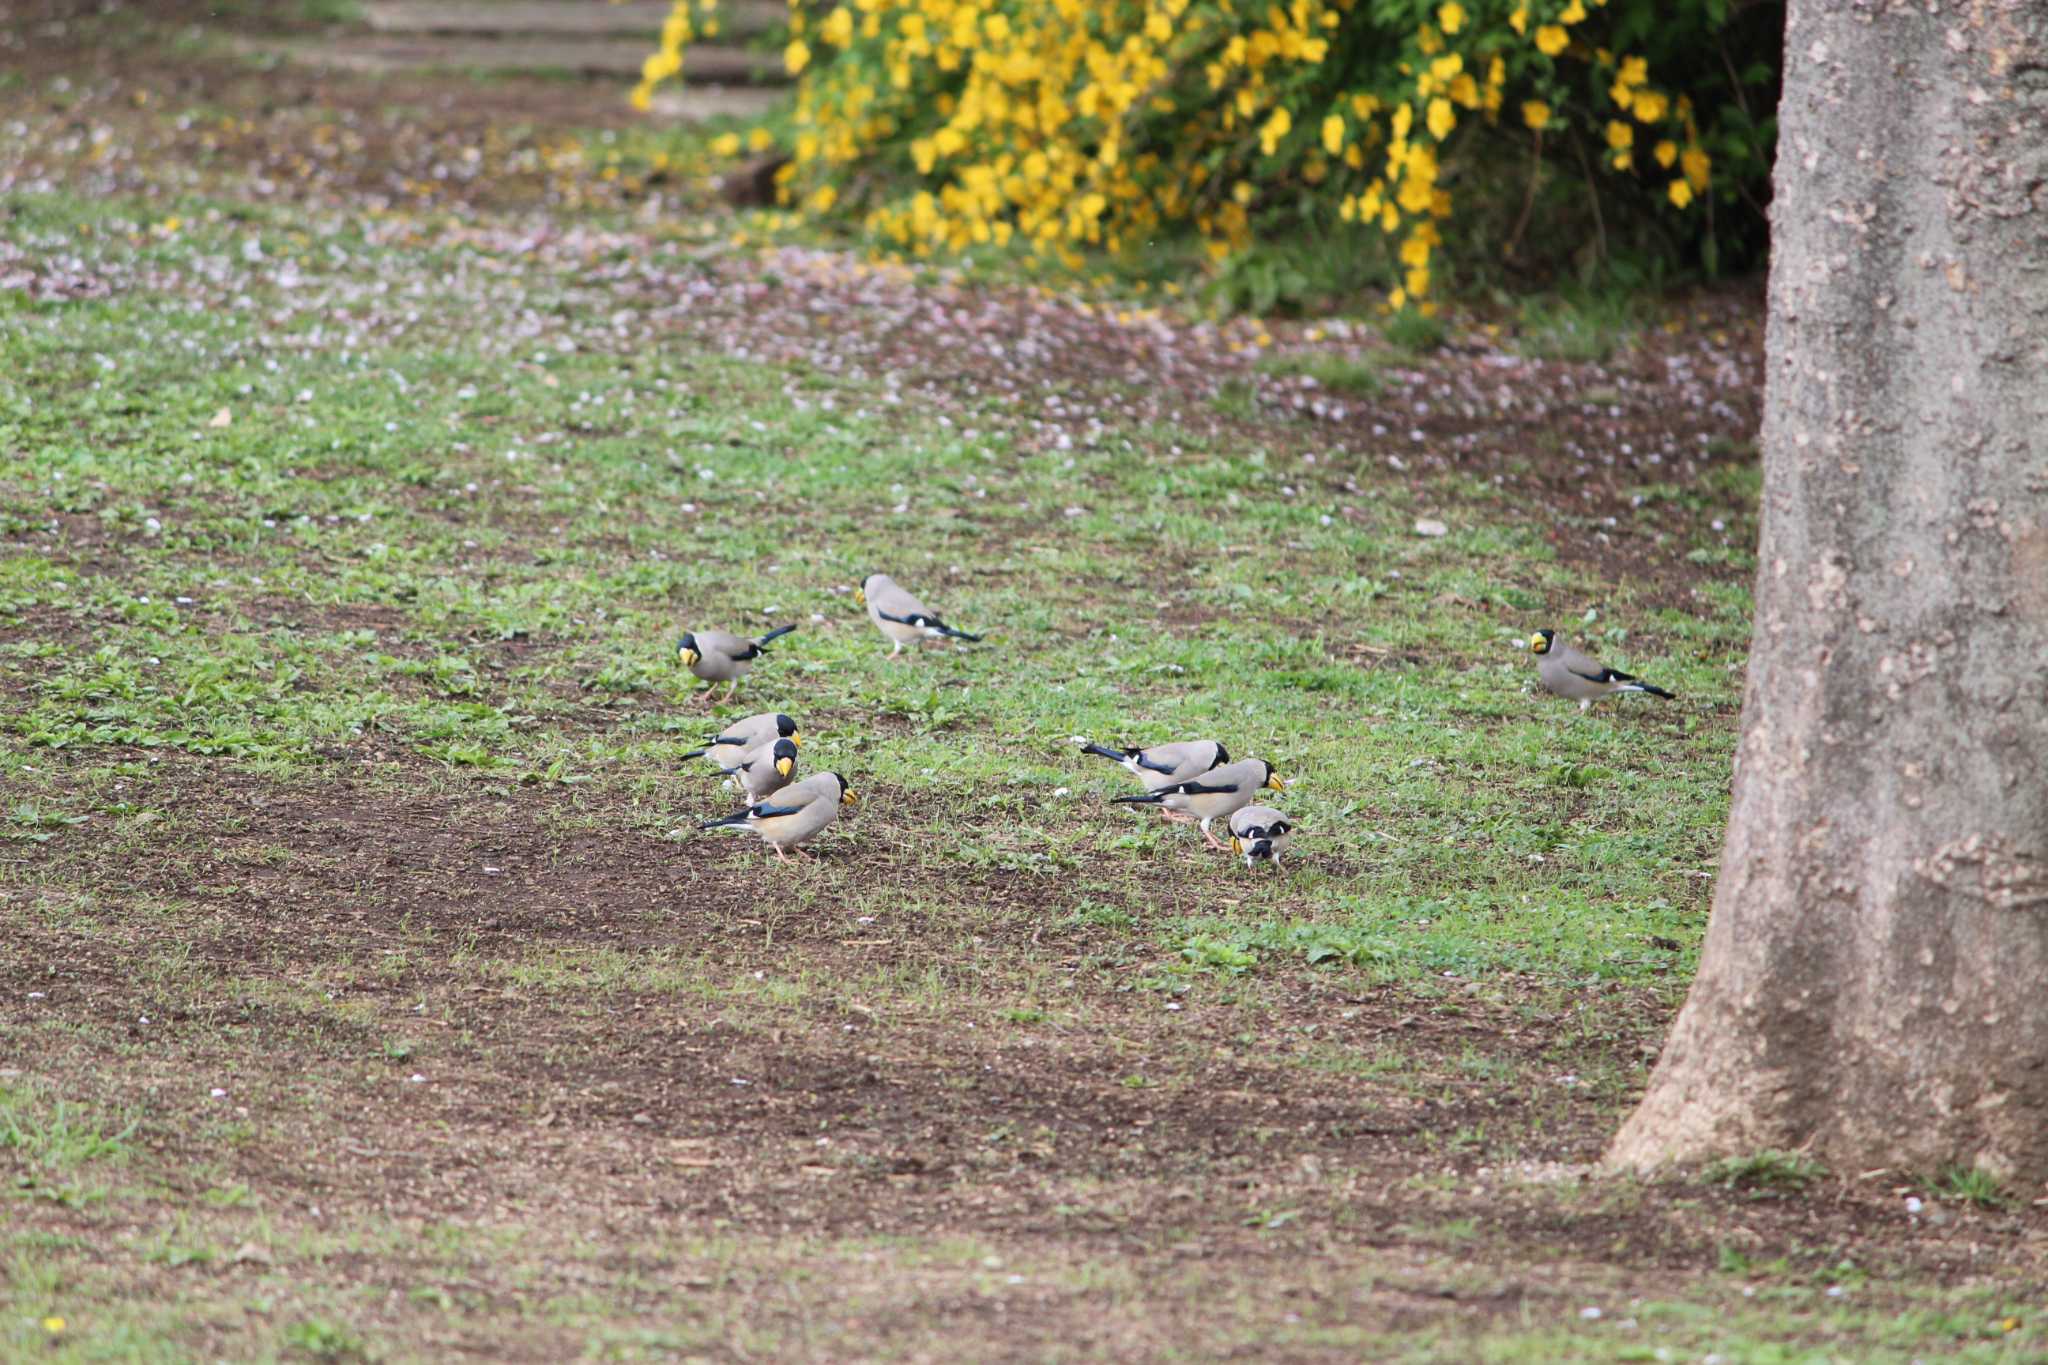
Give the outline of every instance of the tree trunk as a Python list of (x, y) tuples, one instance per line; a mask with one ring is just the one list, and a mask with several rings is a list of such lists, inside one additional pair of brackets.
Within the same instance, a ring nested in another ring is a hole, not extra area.
[(1794, 0), (1790, 6), (1773, 220), (1762, 528), (1755, 628), (1727, 842), (1699, 974), (1642, 1103), (1609, 1148), (1609, 1164), (1635, 1170), (1769, 1148), (1809, 1150), (1843, 1172), (1975, 1165), (2006, 1179), (2048, 1180), (2048, 494), (2048, 0)]

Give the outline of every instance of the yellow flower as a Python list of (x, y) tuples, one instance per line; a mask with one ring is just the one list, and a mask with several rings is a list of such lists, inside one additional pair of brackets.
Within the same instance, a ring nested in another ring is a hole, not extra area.
[(1636, 94), (1632, 107), (1632, 112), (1637, 119), (1646, 123), (1653, 123), (1661, 121), (1668, 111), (1669, 105), (1668, 97), (1659, 91), (1643, 90)]
[(1171, 39), (1173, 33), (1171, 22), (1163, 13), (1155, 11), (1147, 16), (1144, 25), (1145, 34), (1156, 43), (1163, 45)]
[(1379, 98), (1370, 94), (1353, 94), (1350, 99), (1354, 114), (1361, 119), (1369, 119), (1381, 108)]
[(813, 192), (809, 202), (809, 207), (812, 212), (822, 214), (830, 210), (836, 201), (837, 190), (829, 184), (821, 186)]
[(741, 148), (741, 140), (738, 134), (729, 132), (714, 138), (709, 144), (710, 151), (715, 155), (721, 157), (731, 157), (737, 155)]
[(1425, 238), (1417, 234), (1405, 240), (1400, 247), (1399, 256), (1405, 267), (1421, 267), (1428, 263), (1431, 252), (1431, 243)]
[(1547, 126), (1551, 116), (1550, 107), (1543, 101), (1532, 100), (1523, 102), (1521, 109), (1524, 122), (1531, 129), (1540, 130)]
[(1677, 144), (1667, 139), (1656, 143), (1653, 154), (1658, 166), (1669, 169), (1676, 159), (1678, 152)]
[(795, 39), (788, 44), (784, 54), (786, 69), (792, 75), (801, 73), (810, 61), (811, 51), (807, 44), (802, 39)]
[(1616, 151), (1625, 151), (1633, 146), (1633, 129), (1631, 125), (1617, 120), (1611, 120), (1606, 127), (1606, 139), (1609, 146)]
[(747, 145), (750, 150), (759, 152), (768, 150), (774, 146), (774, 136), (766, 128), (756, 127), (750, 131), (747, 137)]
[(1670, 201), (1674, 206), (1682, 209), (1688, 206), (1694, 197), (1693, 189), (1685, 179), (1675, 179), (1669, 184), (1667, 193)]
[(853, 36), (853, 19), (851, 11), (842, 6), (833, 11), (819, 28), (820, 36), (833, 46), (844, 48), (851, 43)]
[(1451, 99), (1466, 108), (1476, 108), (1481, 103), (1478, 85), (1469, 74), (1460, 74), (1454, 78), (1450, 84), (1448, 92)]
[(1708, 187), (1711, 162), (1709, 156), (1697, 147), (1689, 147), (1681, 154), (1680, 162), (1686, 179), (1695, 191), (1702, 192)]
[(1565, 25), (1574, 25), (1584, 21), (1587, 16), (1587, 12), (1580, 0), (1571, 0), (1565, 10), (1558, 16), (1559, 22)]
[(1439, 97), (1430, 102), (1427, 112), (1427, 125), (1433, 137), (1442, 142), (1454, 128), (1457, 121), (1450, 100)]
[(1405, 274), (1404, 281), (1408, 295), (1418, 297), (1427, 293), (1430, 285), (1431, 273), (1426, 266), (1409, 269)]
[(1411, 130), (1413, 121), (1413, 108), (1405, 102), (1397, 107), (1391, 119), (1391, 126), (1396, 140), (1405, 139)]
[(1425, 25), (1418, 30), (1417, 39), (1418, 47), (1424, 55), (1433, 56), (1443, 50), (1444, 45), (1442, 37), (1438, 30), (1431, 26)]
[(1337, 155), (1343, 150), (1345, 131), (1345, 121), (1340, 114), (1332, 113), (1326, 117), (1322, 124), (1321, 139), (1326, 152), (1331, 155)]
[(1240, 180), (1235, 183), (1232, 189), (1232, 197), (1238, 205), (1249, 205), (1254, 195), (1253, 187), (1248, 181)]
[(1538, 28), (1534, 40), (1538, 50), (1548, 56), (1556, 56), (1568, 46), (1568, 35), (1562, 27), (1555, 25), (1545, 25)]
[(1467, 15), (1462, 5), (1454, 0), (1439, 7), (1437, 14), (1440, 27), (1445, 34), (1457, 34), (1464, 25)]
[(1526, 35), (1528, 12), (1526, 6), (1520, 6), (1509, 15), (1509, 23), (1518, 35)]
[(1262, 149), (1267, 156), (1275, 155), (1281, 140), (1285, 138), (1292, 128), (1291, 115), (1284, 105), (1275, 108), (1260, 133)]
[(42, 1321), (42, 1326), (47, 1333), (54, 1335), (64, 1333), (67, 1325), (65, 1319), (59, 1316), (47, 1316)]

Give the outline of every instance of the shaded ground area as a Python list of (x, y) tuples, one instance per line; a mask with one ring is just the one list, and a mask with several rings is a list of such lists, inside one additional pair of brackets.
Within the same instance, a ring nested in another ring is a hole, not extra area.
[[(0, 1038), (0, 1345), (39, 1358), (559, 1358), (2028, 1359), (2040, 1356), (2043, 1222), (2030, 1193), (1817, 1167), (1781, 1153), (1668, 1185), (1595, 1178), (1588, 1168), (1644, 1079), (1696, 953), (1719, 843), (1753, 568), (1756, 299), (1741, 290), (1677, 298), (1605, 336), (1585, 317), (1460, 317), (1440, 350), (1404, 351), (1369, 317), (1215, 323), (1144, 297), (1073, 299), (998, 276), (880, 268), (828, 247), (763, 246), (721, 208), (710, 153), (543, 86), (312, 80), (162, 43), (150, 11), (70, 12), (56, 46), (5, 49), (0, 160), (0, 698)], [(1110, 806), (1124, 775), (1075, 751), (1074, 734), (1121, 742), (1211, 733), (1293, 778), (1301, 866), (1249, 872), (1153, 817)], [(806, 769), (848, 773), (864, 804), (796, 867), (693, 827), (733, 801), (690, 750), (710, 726), (764, 706), (800, 715)], [(1513, 641), (1557, 623), (1683, 698), (1576, 720), (1535, 694)], [(889, 662), (848, 592), (883, 563), (990, 643)], [(673, 667), (681, 628), (801, 625), (714, 715)]]

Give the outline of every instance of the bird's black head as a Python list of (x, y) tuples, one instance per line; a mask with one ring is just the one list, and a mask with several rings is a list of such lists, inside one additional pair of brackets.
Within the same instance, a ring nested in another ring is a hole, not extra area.
[(797, 748), (792, 739), (782, 738), (776, 741), (771, 751), (773, 766), (778, 774), (786, 781), (793, 775), (797, 757)]
[(836, 773), (828, 774), (839, 787), (839, 804), (857, 804), (859, 800), (858, 796), (845, 781), (843, 777)]
[(777, 713), (774, 718), (776, 732), (779, 737), (786, 738), (801, 742), (796, 722), (789, 715)]
[(686, 632), (677, 643), (676, 652), (679, 661), (686, 667), (692, 667), (701, 655), (693, 633)]
[(1555, 631), (1550, 629), (1542, 629), (1535, 632), (1529, 640), (1529, 647), (1532, 653), (1539, 655), (1547, 653), (1551, 647), (1555, 637)]
[(1231, 760), (1226, 748), (1218, 741), (1215, 745), (1215, 760), (1212, 764), (1212, 769), (1229, 764)]
[(1270, 762), (1262, 762), (1261, 766), (1264, 771), (1264, 779), (1261, 786), (1275, 790), (1286, 790), (1287, 783), (1279, 777)]

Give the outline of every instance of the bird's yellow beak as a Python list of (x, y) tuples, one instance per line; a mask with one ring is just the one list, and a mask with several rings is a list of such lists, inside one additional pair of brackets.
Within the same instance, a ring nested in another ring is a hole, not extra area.
[(1532, 653), (1541, 654), (1547, 650), (1548, 642), (1541, 634), (1531, 636), (1528, 646)]
[(842, 804), (859, 804), (859, 798), (852, 788), (848, 788), (843, 791), (841, 800)]
[(793, 732), (791, 736), (792, 743), (801, 749), (804, 743), (804, 739), (800, 732)]
[(1234, 855), (1242, 855), (1243, 850), (1241, 840), (1238, 836), (1232, 835), (1230, 842), (1230, 846), (1231, 850)]
[(1264, 785), (1268, 788), (1278, 791), (1283, 791), (1287, 789), (1288, 784), (1279, 777), (1277, 773), (1269, 775), (1268, 781)]
[(867, 601), (863, 588), (856, 588), (855, 593), (856, 603), (865, 607)]
[(684, 667), (693, 669), (700, 657), (699, 652), (691, 648), (684, 648), (679, 651), (679, 658)]
[(794, 759), (786, 757), (777, 760), (774, 765), (778, 774), (786, 780), (791, 776), (794, 766)]

